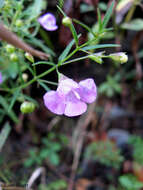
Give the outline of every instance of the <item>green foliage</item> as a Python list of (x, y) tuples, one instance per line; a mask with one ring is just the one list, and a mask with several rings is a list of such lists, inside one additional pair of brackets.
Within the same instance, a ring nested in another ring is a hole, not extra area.
[(132, 20), (128, 23), (123, 23), (121, 26), (122, 29), (130, 30), (139, 31), (143, 30), (143, 19), (138, 18), (133, 20)]
[(24, 164), (26, 167), (30, 167), (36, 164), (39, 165), (43, 164), (42, 163), (47, 161), (52, 164), (57, 166), (60, 162), (60, 158), (59, 153), (66, 144), (67, 146), (68, 141), (67, 137), (62, 134), (59, 134), (58, 136), (58, 140), (55, 138), (57, 138), (54, 133), (49, 133), (48, 137), (42, 139), (42, 145), (40, 149), (31, 149), (29, 152), (29, 158), (26, 159), (24, 163)]
[(6, 140), (8, 137), (11, 130), (11, 128), (9, 124), (10, 123), (6, 123), (1, 131), (0, 136), (0, 150), (1, 152), (2, 148), (4, 145), (6, 141)]
[(120, 80), (119, 75), (115, 75), (115, 76), (108, 75), (107, 77), (107, 81), (103, 82), (100, 86), (98, 91), (102, 94), (102, 93), (108, 95), (106, 96), (111, 97), (117, 93), (120, 93), (121, 91), (121, 87), (119, 81)]
[(47, 185), (41, 185), (43, 184), (40, 185), (38, 190), (66, 190), (67, 188), (67, 183), (63, 180), (58, 180), (54, 181), (50, 183)]
[(133, 156), (135, 161), (140, 164), (143, 165), (143, 139), (141, 137), (137, 136), (133, 136), (129, 139), (129, 143), (133, 145)]
[(123, 157), (120, 154), (119, 148), (118, 150), (117, 148), (113, 142), (109, 141), (96, 141), (98, 142), (94, 142), (90, 144), (89, 144), (85, 152), (85, 158), (94, 160), (106, 165), (107, 166), (111, 166), (115, 168), (119, 168), (122, 161), (123, 161)]
[(143, 183), (142, 183), (139, 181), (138, 180), (134, 175), (130, 174), (127, 174), (119, 177), (119, 181), (122, 187), (128, 190), (139, 190), (143, 187)]

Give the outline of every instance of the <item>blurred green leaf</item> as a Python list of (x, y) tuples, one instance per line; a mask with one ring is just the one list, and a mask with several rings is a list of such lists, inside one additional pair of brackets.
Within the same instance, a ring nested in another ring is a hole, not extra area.
[(56, 65), (52, 62), (48, 61), (38, 61), (40, 62), (33, 63), (32, 66), (38, 65), (45, 64), (53, 66), (54, 66)]
[[(67, 56), (75, 42), (75, 40), (73, 39), (64, 50), (59, 57), (58, 61), (60, 61), (65, 60), (63, 59)], [(78, 35), (78, 39), (80, 36), (81, 35)]]
[(114, 5), (114, 0), (113, 1), (111, 5), (108, 9), (104, 17), (102, 24), (102, 29), (103, 31), (106, 27), (111, 17)]
[(70, 29), (72, 33), (73, 37), (75, 41), (76, 46), (78, 46), (78, 37), (77, 33), (73, 24), (71, 24), (70, 27)]
[(98, 45), (94, 45), (86, 46), (80, 49), (85, 50), (90, 50), (103, 48), (107, 48), (116, 47), (120, 47), (120, 45), (118, 44), (96, 44)]
[(122, 29), (132, 30), (136, 31), (140, 31), (143, 30), (143, 19), (138, 18), (136, 19), (131, 20), (129, 23), (123, 23), (121, 26)]
[(143, 187), (143, 183), (139, 181), (138, 180), (136, 177), (130, 174), (125, 175), (121, 176), (119, 178), (120, 185), (121, 184), (125, 189), (130, 190), (138, 190), (142, 188)]
[(2, 129), (0, 133), (0, 153), (2, 149), (6, 141), (6, 140), (8, 137), (11, 130), (11, 127), (8, 122), (7, 122)]
[(2, 8), (4, 4), (4, 0), (0, 0), (0, 8)]
[(38, 80), (37, 80), (40, 85), (47, 91), (50, 91), (50, 89), (47, 85), (42, 82)]
[(17, 89), (14, 94), (11, 100), (11, 102), (8, 109), (8, 112), (10, 112), (14, 105), (17, 99), (20, 94), (20, 89)]
[(19, 121), (15, 113), (11, 110), (8, 112), (9, 104), (4, 97), (0, 95), (0, 106), (1, 104), (7, 114), (14, 122), (18, 123)]

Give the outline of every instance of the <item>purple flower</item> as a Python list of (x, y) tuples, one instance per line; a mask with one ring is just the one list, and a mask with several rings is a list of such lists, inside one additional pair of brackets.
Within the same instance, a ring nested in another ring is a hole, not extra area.
[(42, 16), (38, 18), (38, 21), (43, 27), (44, 28), (49, 31), (53, 31), (57, 29), (58, 27), (56, 24), (56, 19), (54, 15), (50, 13), (47, 13)]
[(63, 115), (63, 114), (70, 117), (77, 116), (83, 114), (87, 109), (87, 104), (85, 103), (91, 103), (95, 101), (97, 96), (97, 89), (93, 79), (89, 78), (89, 79), (82, 80), (82, 81), (78, 83), (69, 78), (68, 78), (64, 76), (60, 81), (58, 87), (56, 91), (53, 91), (53, 90), (46, 93), (43, 98), (44, 98), (44, 103), (47, 108), (52, 112), (59, 115)]
[(1, 71), (0, 74), (0, 84), (3, 82), (2, 75)]

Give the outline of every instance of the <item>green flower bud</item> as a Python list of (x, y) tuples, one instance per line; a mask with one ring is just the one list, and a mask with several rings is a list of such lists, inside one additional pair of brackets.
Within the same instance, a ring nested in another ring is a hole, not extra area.
[(35, 109), (36, 107), (34, 103), (32, 102), (31, 102), (26, 101), (22, 103), (20, 107), (21, 112), (25, 114), (30, 113), (32, 113)]
[(27, 83), (28, 78), (28, 74), (27, 73), (23, 73), (22, 76), (22, 77), (25, 83), (26, 81)]
[(62, 24), (65, 26), (70, 27), (72, 23), (72, 19), (69, 17), (64, 17), (62, 20)]
[(103, 52), (95, 53), (88, 56), (89, 58), (96, 62), (100, 64), (102, 64), (103, 60), (102, 62), (102, 56), (104, 56), (104, 50)]
[(18, 27), (22, 27), (23, 25), (23, 21), (19, 19), (20, 20), (16, 20), (15, 25)]
[(122, 64), (127, 62), (128, 60), (128, 56), (123, 52), (117, 52), (119, 53), (114, 53), (109, 55), (110, 58), (114, 61), (118, 63), (121, 63)]
[(34, 63), (34, 58), (30, 53), (26, 52), (25, 55), (25, 56), (30, 62)]
[(16, 53), (12, 53), (10, 56), (10, 60), (14, 62), (17, 62), (18, 60), (18, 55), (17, 57)]
[(92, 55), (87, 56), (92, 60), (100, 64), (102, 64), (103, 61), (102, 60), (100, 56)]
[(6, 51), (9, 53), (13, 53), (15, 51), (15, 47), (9, 44), (5, 46)]

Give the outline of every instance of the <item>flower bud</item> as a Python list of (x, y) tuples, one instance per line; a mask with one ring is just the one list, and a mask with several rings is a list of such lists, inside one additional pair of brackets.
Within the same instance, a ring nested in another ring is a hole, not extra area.
[(15, 25), (20, 28), (21, 27), (23, 26), (23, 21), (19, 19), (17, 21), (16, 19)]
[(12, 45), (9, 44), (5, 46), (6, 51), (9, 53), (13, 53), (15, 51), (15, 47)]
[(63, 25), (68, 27), (71, 26), (72, 22), (71, 18), (69, 17), (65, 17), (62, 19), (62, 23)]
[(16, 53), (12, 53), (10, 56), (10, 60), (14, 62), (18, 61), (18, 55), (17, 57)]
[(25, 83), (26, 81), (27, 83), (28, 78), (28, 74), (27, 73), (23, 73), (22, 76), (22, 77)]
[(32, 102), (30, 102), (26, 101), (22, 103), (20, 107), (21, 112), (25, 114), (27, 113), (31, 113), (35, 110), (35, 106), (36, 107), (34, 103)]
[(92, 60), (100, 64), (102, 64), (103, 61), (102, 60), (100, 56), (94, 55), (93, 54), (88, 56), (91, 60)]
[(25, 56), (30, 62), (34, 63), (34, 58), (30, 53), (26, 52), (25, 55)]
[(128, 56), (123, 52), (117, 52), (119, 53), (114, 53), (109, 55), (110, 58), (114, 61), (118, 63), (121, 63), (122, 64), (127, 62), (128, 60)]

